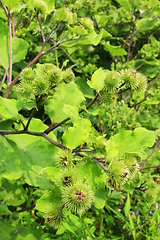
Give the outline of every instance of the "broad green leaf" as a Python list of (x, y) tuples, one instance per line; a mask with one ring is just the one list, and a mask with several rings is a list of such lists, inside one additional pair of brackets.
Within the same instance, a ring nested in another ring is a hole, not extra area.
[(26, 41), (20, 38), (13, 38), (12, 41), (13, 53), (12, 60), (13, 58), (12, 62), (13, 61), (12, 63), (19, 62), (24, 59), (25, 59), (28, 49), (29, 45)]
[(130, 1), (128, 0), (117, 0), (118, 3), (129, 12), (130, 12), (132, 7)]
[[(9, 67), (10, 63), (10, 48), (9, 33), (9, 29), (7, 25), (3, 23), (4, 22), (0, 20), (0, 65), (1, 65), (6, 69)], [(12, 38), (12, 47), (13, 51), (12, 56), (12, 63), (19, 62), (24, 59), (25, 59), (28, 49), (29, 45), (25, 40), (18, 38)]]
[(90, 40), (91, 44), (94, 44), (92, 45), (97, 46), (99, 43), (103, 35), (103, 31), (102, 30), (99, 34), (95, 34), (97, 33), (93, 30), (87, 35), (87, 39)]
[(97, 209), (101, 209), (105, 206), (106, 200), (105, 188), (105, 184), (99, 184), (101, 185), (97, 187), (99, 188), (95, 190), (94, 199), (94, 205)]
[(0, 233), (0, 239), (6, 239), (7, 240), (8, 238), (9, 240), (14, 231), (14, 227), (9, 224), (7, 226), (7, 223), (3, 221), (0, 221), (1, 230)]
[(23, 99), (19, 99), (21, 100), (17, 100), (17, 107), (19, 112), (21, 109), (30, 110), (33, 108), (37, 108), (37, 106), (35, 102), (35, 101)]
[(70, 117), (73, 123), (78, 119), (79, 115), (78, 111), (78, 107), (69, 105), (68, 104), (64, 104), (63, 111), (65, 113)]
[(109, 53), (110, 53), (112, 57), (121, 56), (127, 55), (127, 53), (123, 48), (122, 50), (121, 46), (114, 46), (109, 43), (109, 41), (104, 44), (104, 49), (105, 51), (109, 51)]
[[(64, 110), (63, 111), (65, 105), (69, 105), (73, 107), (79, 106), (81, 102), (83, 102), (85, 99), (82, 93), (83, 92), (80, 92), (76, 84), (72, 82), (68, 84), (61, 84), (58, 88), (56, 92), (53, 97), (53, 98), (48, 99), (45, 106), (45, 110), (46, 112), (52, 120), (52, 121), (57, 122), (61, 121), (69, 116), (65, 113)], [(71, 113), (70, 117), (72, 117), (73, 113)]]
[(19, 185), (15, 183), (16, 184), (12, 184), (9, 182), (8, 181), (5, 187), (7, 189), (6, 191), (6, 195), (4, 199), (5, 203), (9, 206), (18, 206), (22, 204), (26, 201), (27, 195), (27, 194), (24, 189), (22, 185)]
[(107, 142), (106, 150), (107, 154), (107, 159), (111, 159), (117, 156), (118, 154), (117, 146), (115, 142), (114, 143), (112, 136)]
[(45, 213), (46, 212), (51, 209), (52, 209), (53, 204), (60, 203), (61, 203), (61, 193), (60, 188), (56, 188), (56, 187), (50, 191), (46, 193), (37, 201), (36, 205), (36, 209), (40, 211)]
[(104, 86), (105, 73), (104, 72), (102, 69), (103, 68), (100, 68), (94, 72), (92, 76), (91, 81), (87, 81), (87, 83), (90, 87), (94, 89), (98, 92), (101, 91)]
[(34, 165), (29, 168), (31, 169), (26, 170), (24, 175), (26, 183), (31, 186), (35, 186), (40, 188), (43, 189), (52, 189), (50, 188), (54, 185), (53, 184), (47, 174), (46, 174), (42, 172), (41, 173), (42, 167), (37, 165)]
[(22, 2), (17, 5), (12, 7), (10, 12), (13, 13), (15, 12), (18, 13), (23, 9), (27, 7), (27, 4), (22, 4)]
[(101, 187), (102, 185), (100, 184), (104, 184), (107, 178), (107, 176), (101, 168), (92, 160), (88, 158), (86, 159), (85, 159), (82, 165), (78, 165), (75, 170), (77, 173), (78, 174), (79, 172), (82, 179), (86, 179), (87, 183), (89, 183), (92, 187), (93, 188), (100, 186), (101, 189), (103, 187)]
[(71, 126), (68, 130), (67, 129), (63, 135), (63, 141), (66, 146), (72, 149), (73, 149), (79, 146), (84, 143), (88, 136), (91, 128), (91, 122), (87, 119), (78, 119), (74, 124), (72, 128)]
[(40, 172), (39, 174), (45, 174), (46, 173), (49, 177), (50, 180), (54, 182), (55, 182), (62, 177), (61, 176), (59, 169), (54, 167), (45, 167), (47, 168), (43, 168)]
[(8, 119), (17, 120), (20, 118), (20, 114), (19, 116), (18, 111), (16, 100), (12, 99), (8, 99), (1, 97), (0, 98), (0, 113), (1, 119), (6, 120)]
[(141, 148), (146, 147), (152, 147), (154, 143), (155, 139), (155, 135), (153, 131), (148, 130), (145, 128), (143, 128), (139, 127), (141, 128), (137, 128), (133, 131), (129, 130), (126, 130), (117, 134), (113, 136), (113, 140), (117, 146), (118, 152), (119, 152), (119, 156), (123, 156), (125, 152), (131, 153), (135, 153), (139, 154)]
[(1, 19), (0, 22), (0, 65), (4, 67), (6, 70), (9, 66), (9, 28)]
[(48, 7), (47, 14), (50, 14), (53, 10), (54, 12), (55, 6), (55, 0), (44, 0), (46, 3)]
[(94, 97), (93, 93), (93, 89), (88, 86), (90, 85), (88, 85), (86, 80), (83, 76), (82, 78), (80, 77), (76, 77), (75, 79), (75, 83), (76, 83), (79, 89), (84, 95), (86, 98), (92, 99)]
[(23, 2), (20, 0), (2, 0), (3, 4), (9, 9), (11, 10), (12, 7), (14, 7), (19, 4)]

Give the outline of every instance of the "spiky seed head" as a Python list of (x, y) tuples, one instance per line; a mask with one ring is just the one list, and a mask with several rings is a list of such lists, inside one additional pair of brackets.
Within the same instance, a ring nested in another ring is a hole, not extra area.
[(128, 179), (130, 174), (129, 170), (124, 161), (124, 160), (119, 159), (115, 158), (114, 160), (113, 158), (108, 167), (108, 168), (110, 172), (110, 179), (113, 185), (115, 186), (119, 186), (124, 184)]
[(62, 200), (65, 205), (67, 209), (74, 213), (77, 213), (81, 215), (82, 213), (86, 211), (90, 208), (93, 201), (94, 196), (93, 192), (91, 188), (87, 183), (83, 183), (80, 181), (79, 181), (75, 183), (74, 184), (64, 188), (62, 192)]

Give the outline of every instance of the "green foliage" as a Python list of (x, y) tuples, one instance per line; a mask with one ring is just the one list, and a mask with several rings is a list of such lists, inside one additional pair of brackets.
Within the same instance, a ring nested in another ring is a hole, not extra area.
[(160, 21), (159, 17), (160, 9), (160, 2), (156, 0), (139, 2), (126, 0), (109, 1), (101, 0), (69, 0), (65, 1), (39, 0), (20, 1), (0, 0), (0, 142), (0, 222), (1, 226), (0, 239), (129, 239), (159, 239), (160, 213), (159, 207), (160, 203), (159, 171), (160, 149), (160, 84), (159, 77)]

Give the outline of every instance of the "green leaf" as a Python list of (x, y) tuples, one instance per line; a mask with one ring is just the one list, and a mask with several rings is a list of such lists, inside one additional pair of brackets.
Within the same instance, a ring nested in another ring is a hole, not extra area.
[(97, 209), (101, 209), (105, 206), (106, 200), (105, 188), (105, 184), (103, 182), (102, 185), (101, 183), (99, 187), (98, 185), (98, 189), (95, 190), (94, 199), (94, 205)]
[(121, 46), (114, 46), (109, 43), (109, 41), (104, 44), (104, 49), (105, 51), (109, 51), (112, 57), (121, 56), (127, 55), (127, 53), (123, 48), (122, 50)]
[(127, 217), (129, 215), (131, 206), (130, 201), (130, 199), (129, 192), (127, 198), (124, 209), (125, 215)]
[(63, 111), (65, 113), (70, 117), (73, 123), (78, 119), (79, 115), (78, 111), (78, 107), (69, 105), (68, 104), (64, 104)]
[(12, 7), (14, 7), (20, 3), (22, 3), (22, 1), (20, 0), (2, 0), (3, 4), (9, 9), (11, 10)]
[(90, 40), (91, 44), (94, 44), (92, 45), (97, 46), (99, 43), (103, 35), (103, 31), (102, 30), (99, 34), (95, 34), (97, 33), (93, 30), (87, 35), (87, 39)]
[(54, 182), (57, 182), (55, 181), (61, 178), (61, 175), (59, 169), (54, 167), (45, 167), (47, 168), (43, 168), (40, 173), (41, 174), (42, 174), (46, 173), (49, 177), (50, 180)]
[(12, 99), (8, 99), (1, 97), (0, 98), (0, 114), (2, 119), (5, 120), (10, 119), (14, 120), (18, 120), (20, 117), (19, 113), (18, 115), (18, 110), (16, 100)]
[(53, 204), (61, 202), (61, 193), (60, 189), (55, 187), (55, 188), (50, 191), (46, 193), (37, 201), (36, 205), (36, 209), (40, 211), (45, 213), (46, 212), (51, 208), (52, 208)]
[(53, 11), (55, 10), (55, 0), (44, 0), (46, 3), (48, 7), (47, 14), (49, 14)]
[(77, 77), (76, 76), (75, 81), (79, 89), (84, 95), (86, 98), (92, 99), (94, 97), (92, 88), (90, 88), (86, 81), (84, 77), (80, 78), (82, 77)]
[(0, 65), (4, 67), (6, 70), (9, 66), (9, 28), (1, 19), (0, 22)]
[(88, 138), (91, 127), (91, 122), (87, 119), (79, 119), (74, 123), (73, 127), (71, 127), (67, 130), (65, 132), (62, 138), (65, 145), (70, 148), (73, 149), (79, 146), (84, 143), (87, 138)]
[(129, 213), (129, 217), (130, 227), (129, 225), (130, 229), (130, 230), (132, 233), (134, 240), (136, 239), (136, 233), (134, 225), (134, 223), (130, 214)]
[[(1, 65), (6, 69), (9, 67), (10, 63), (10, 48), (9, 33), (9, 29), (7, 25), (2, 21), (0, 19), (0, 65)], [(19, 62), (24, 59), (25, 59), (29, 45), (25, 40), (18, 38), (12, 38), (12, 47), (13, 51), (12, 56), (12, 63)]]
[(91, 78), (91, 81), (87, 81), (87, 83), (90, 87), (94, 89), (98, 92), (101, 91), (104, 86), (105, 73), (104, 72), (102, 69), (103, 68), (100, 68), (94, 72)]
[[(78, 107), (80, 104), (80, 103), (84, 101), (85, 99), (82, 93), (83, 92), (80, 92), (76, 84), (72, 82), (68, 84), (61, 84), (58, 88), (53, 98), (47, 100), (45, 107), (46, 114), (48, 114), (50, 118), (56, 122), (62, 121), (64, 119), (68, 117), (68, 113), (67, 115), (64, 111), (65, 108), (63, 107), (68, 104), (69, 105), (74, 107)], [(71, 113), (70, 117), (72, 117), (73, 113)]]
[(130, 1), (128, 0), (117, 0), (118, 3), (129, 12), (130, 12), (132, 7)]
[(35, 101), (23, 99), (19, 99), (21, 100), (17, 100), (17, 108), (19, 112), (21, 109), (30, 110), (34, 108), (37, 108), (37, 106), (35, 102)]
[(141, 128), (137, 128), (133, 131), (128, 130), (124, 131), (121, 132), (113, 136), (113, 140), (117, 146), (118, 151), (119, 153), (119, 157), (124, 155), (125, 152), (131, 153), (135, 153), (139, 154), (142, 147), (152, 147), (155, 141), (155, 136), (154, 132), (146, 129), (147, 128), (143, 128), (139, 127)]
[(117, 156), (118, 156), (118, 151), (116, 143), (113, 141), (113, 138), (110, 138), (107, 142), (106, 150), (107, 154), (107, 159), (112, 159)]
[(28, 49), (29, 45), (26, 41), (20, 38), (13, 38), (12, 41), (13, 53), (12, 60), (13, 58), (12, 62), (13, 61), (12, 63), (19, 62), (24, 59), (25, 59)]

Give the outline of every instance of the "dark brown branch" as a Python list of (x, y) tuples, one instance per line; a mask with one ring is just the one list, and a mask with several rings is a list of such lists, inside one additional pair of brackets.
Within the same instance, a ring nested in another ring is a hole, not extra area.
[(0, 135), (5, 136), (5, 135), (20, 134), (27, 134), (35, 136), (43, 137), (48, 141), (57, 147), (63, 149), (68, 149), (68, 148), (61, 144), (55, 141), (49, 137), (46, 133), (42, 132), (36, 132), (28, 130), (17, 130), (19, 131), (11, 130), (0, 130)]
[(28, 120), (27, 124), (26, 125), (24, 130), (28, 130), (29, 125), (31, 120), (36, 112), (36, 108), (33, 108)]

